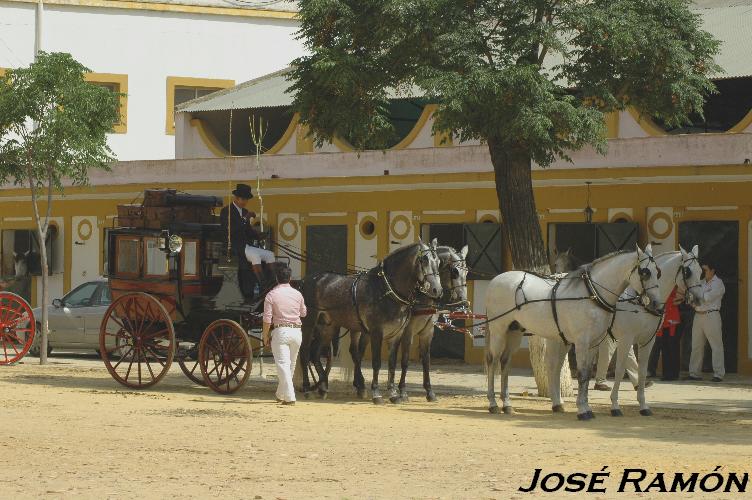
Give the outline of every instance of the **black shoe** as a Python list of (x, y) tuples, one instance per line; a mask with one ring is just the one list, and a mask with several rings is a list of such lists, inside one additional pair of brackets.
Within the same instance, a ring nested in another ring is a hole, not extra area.
[(721, 382), (724, 380), (719, 377), (715, 376), (710, 380), (713, 382)]
[(703, 381), (703, 378), (690, 375), (683, 380), (696, 381)]
[[(647, 382), (646, 380), (645, 388), (648, 388), (654, 385), (653, 381), (648, 380)], [(636, 391), (639, 389), (638, 385), (634, 385), (636, 386), (633, 386), (635, 391)]]

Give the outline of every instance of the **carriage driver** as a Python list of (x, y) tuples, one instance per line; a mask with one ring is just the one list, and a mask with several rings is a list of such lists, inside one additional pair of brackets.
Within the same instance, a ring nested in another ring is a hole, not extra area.
[(253, 246), (254, 241), (263, 238), (252, 226), (249, 219), (255, 218), (257, 214), (248, 211), (245, 207), (253, 196), (251, 186), (244, 184), (237, 184), (236, 189), (232, 191), (234, 198), (231, 206), (223, 207), (220, 214), (220, 220), (226, 235), (228, 222), (228, 210), (231, 214), (230, 225), (230, 242), (232, 249), (238, 257), (238, 276), (240, 289), (245, 297), (253, 296), (252, 284), (247, 273), (252, 270), (258, 281), (260, 290), (264, 288), (265, 283), (274, 282), (273, 270), (270, 269), (268, 279), (265, 275), (264, 264), (273, 264), (276, 259), (274, 254), (270, 251)]

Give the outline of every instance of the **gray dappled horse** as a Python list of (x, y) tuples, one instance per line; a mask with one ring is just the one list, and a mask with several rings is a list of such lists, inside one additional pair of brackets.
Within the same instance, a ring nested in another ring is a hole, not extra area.
[[(437, 307), (459, 308), (468, 306), (467, 291), (467, 277), (468, 269), (465, 261), (469, 247), (465, 245), (460, 252), (448, 246), (438, 246), (437, 251), (440, 263), (439, 267), (440, 277), (443, 294), (440, 301), (422, 293), (418, 296), (409, 321), (399, 342), (395, 341), (390, 344), (389, 373), (388, 386), (389, 398), (392, 403), (407, 401), (409, 397), (405, 387), (405, 380), (409, 364), (409, 355), (413, 337), (418, 336), (423, 372), (423, 386), (426, 392), (426, 399), (430, 402), (436, 401), (436, 397), (432, 389), (430, 379), (430, 351), (435, 325), (439, 315)], [(397, 391), (394, 383), (398, 350), (401, 350), (401, 375)]]
[[(304, 279), (303, 294), (309, 313), (303, 320), (303, 340), (300, 352), (300, 364), (305, 368), (312, 359), (319, 378), (318, 393), (324, 398), (328, 390), (328, 377), (320, 361), (320, 347), (329, 345), (343, 327), (351, 334), (350, 352), (354, 363), (354, 385), (360, 398), (365, 396), (365, 381), (361, 369), (362, 356), (370, 340), (371, 346), (373, 374), (371, 387), (373, 403), (382, 403), (383, 399), (378, 386), (378, 378), (381, 362), (381, 349), (383, 341), (394, 341), (401, 336), (409, 319), (417, 290), (433, 298), (441, 298), (442, 292), (439, 276), (439, 263), (435, 242), (431, 246), (418, 242), (398, 249), (389, 254), (379, 265), (366, 272), (355, 275), (344, 275), (333, 273), (324, 273)], [(310, 393), (311, 387), (307, 369), (302, 369), (304, 394)]]

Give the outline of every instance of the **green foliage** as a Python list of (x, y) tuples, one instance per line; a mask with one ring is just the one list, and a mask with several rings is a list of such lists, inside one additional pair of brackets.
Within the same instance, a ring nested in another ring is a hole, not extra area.
[(44, 188), (62, 190), (64, 179), (80, 185), (88, 182), (88, 168), (106, 168), (115, 159), (108, 145), (106, 135), (119, 120), (119, 95), (105, 88), (88, 83), (84, 79), (84, 73), (89, 70), (65, 53), (40, 53), (36, 61), (28, 67), (10, 70), (0, 80), (0, 184), (11, 182), (32, 187), (37, 191)]
[(658, 116), (670, 124), (686, 122), (690, 113), (700, 111), (705, 96), (714, 89), (708, 77), (719, 69), (712, 60), (719, 44), (699, 28), (701, 24), (686, 0), (301, 0), (299, 36), (310, 53), (296, 60), (291, 76), (296, 108), (319, 144), (336, 136), (351, 138), (357, 148), (367, 144), (387, 145), (394, 132), (386, 113), (389, 96), (416, 92), (439, 104), (434, 128), (450, 131), (462, 139), (479, 139), (525, 153), (543, 167), (588, 144), (605, 151), (605, 113), (632, 105), (641, 112)]

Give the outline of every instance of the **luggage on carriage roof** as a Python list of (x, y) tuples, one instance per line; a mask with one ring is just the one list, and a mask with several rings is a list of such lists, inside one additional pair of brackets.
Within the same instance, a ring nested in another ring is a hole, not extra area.
[(214, 214), (214, 208), (222, 206), (222, 201), (219, 197), (178, 193), (173, 189), (147, 189), (144, 193), (143, 203), (139, 205), (133, 204), (118, 205), (117, 225), (124, 227), (155, 229), (166, 229), (168, 225), (175, 223), (214, 224), (219, 224), (219, 217)]
[(221, 197), (201, 195), (196, 195), (185, 193), (179, 193), (173, 189), (148, 189), (144, 191), (143, 207), (183, 206), (220, 207), (224, 204)]

